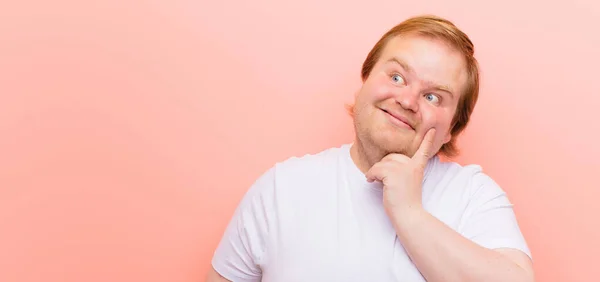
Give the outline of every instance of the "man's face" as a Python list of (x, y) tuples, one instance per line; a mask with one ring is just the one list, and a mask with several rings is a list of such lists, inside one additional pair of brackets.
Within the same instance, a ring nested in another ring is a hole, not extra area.
[(354, 123), (358, 138), (363, 143), (374, 145), (385, 153), (399, 153), (412, 157), (429, 129), (436, 128), (434, 144), (435, 153), (451, 139), (451, 124), (461, 94), (464, 90), (468, 77), (464, 60), (459, 52), (442, 41), (416, 35), (402, 35), (389, 40), (378, 61), (356, 95), (354, 110)]

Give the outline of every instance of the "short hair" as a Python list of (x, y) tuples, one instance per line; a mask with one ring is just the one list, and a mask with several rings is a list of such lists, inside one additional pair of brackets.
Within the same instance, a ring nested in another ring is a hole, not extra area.
[[(466, 69), (468, 77), (466, 86), (463, 93), (461, 93), (452, 123), (450, 132), (452, 137), (450, 141), (441, 147), (440, 152), (446, 156), (451, 157), (458, 154), (458, 149), (456, 144), (456, 140), (459, 134), (466, 128), (478, 98), (479, 92), (479, 68), (478, 63), (474, 56), (474, 46), (469, 37), (450, 21), (433, 15), (424, 15), (410, 18), (397, 25), (384, 34), (374, 46), (367, 56), (362, 66), (361, 75), (362, 80), (365, 81), (369, 76), (374, 66), (379, 59), (387, 43), (392, 39), (400, 35), (409, 34), (415, 34), (444, 41), (461, 53), (466, 63)], [(348, 106), (349, 113), (353, 116), (353, 106)]]

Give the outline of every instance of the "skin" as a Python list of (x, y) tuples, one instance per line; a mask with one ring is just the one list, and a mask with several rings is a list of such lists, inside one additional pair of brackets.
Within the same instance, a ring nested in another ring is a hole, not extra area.
[(394, 38), (388, 43), (380, 59), (356, 96), (355, 117), (356, 139), (351, 150), (351, 157), (370, 182), (382, 181), (384, 191), (383, 204), (399, 238), (411, 259), (427, 281), (534, 281), (532, 264), (528, 256), (520, 251), (511, 249), (487, 249), (465, 238), (430, 214), (423, 208), (421, 196), (424, 171), (428, 160), (438, 152), (442, 145), (450, 141), (451, 122), (457, 106), (458, 100), (466, 85), (467, 75), (464, 61), (459, 53), (440, 40), (413, 35)]
[[(465, 86), (467, 79), (464, 62), (459, 53), (449, 48), (443, 43), (416, 36), (394, 38), (389, 41), (371, 72), (356, 95), (354, 110), (354, 122), (356, 134), (355, 144), (352, 148), (353, 158), (363, 173), (389, 153), (403, 154), (410, 157), (415, 153), (427, 131), (432, 128), (436, 129), (433, 148), (436, 153), (442, 145), (451, 139), (450, 131), (452, 119), (457, 108), (459, 97)], [(404, 125), (396, 123), (390, 114), (404, 118)]]
[[(350, 152), (353, 160), (368, 180), (382, 182), (384, 190), (383, 204), (399, 238), (411, 259), (427, 281), (500, 281), (529, 282), (534, 281), (532, 266), (529, 257), (520, 251), (511, 249), (486, 249), (465, 238), (425, 211), (421, 203), (422, 181), (427, 161), (438, 152), (442, 145), (450, 141), (451, 122), (458, 104), (458, 100), (466, 85), (467, 75), (464, 61), (460, 54), (442, 41), (415, 35), (405, 35), (390, 40), (384, 49), (381, 56), (355, 97), (354, 122), (356, 137)], [(207, 282), (219, 282), (228, 281), (211, 268)]]
[(232, 281), (228, 280), (215, 271), (214, 268), (211, 267), (207, 276), (206, 282), (230, 282)]

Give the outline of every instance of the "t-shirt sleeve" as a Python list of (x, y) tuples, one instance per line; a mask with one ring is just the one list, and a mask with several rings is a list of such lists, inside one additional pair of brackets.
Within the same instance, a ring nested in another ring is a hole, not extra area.
[(513, 205), (509, 200), (506, 193), (499, 186), (499, 185), (488, 176), (480, 172), (475, 175), (472, 183), (473, 193), (463, 216), (461, 227), (459, 229), (460, 233), (467, 238), (484, 247), (492, 249), (505, 248), (517, 249), (523, 252), (532, 258), (531, 252), (521, 231), (513, 209)]
[(274, 227), (269, 225), (273, 221), (269, 219), (272, 215), (271, 208), (273, 199), (274, 181), (274, 170), (270, 169), (259, 177), (244, 196), (235, 211), (233, 216), (227, 226), (223, 236), (216, 249), (212, 261), (212, 266), (216, 272), (228, 280), (236, 282), (241, 282), (260, 281), (262, 276), (261, 265), (264, 259), (265, 250), (269, 234), (269, 229)]

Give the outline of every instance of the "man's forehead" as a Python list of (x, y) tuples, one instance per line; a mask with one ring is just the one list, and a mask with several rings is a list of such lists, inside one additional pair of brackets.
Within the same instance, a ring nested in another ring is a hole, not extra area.
[(392, 57), (400, 57), (408, 60), (404, 57), (418, 57), (421, 59), (425, 59), (434, 55), (449, 55), (458, 55), (456, 63), (462, 66), (462, 62), (460, 52), (449, 43), (441, 39), (435, 38), (428, 36), (414, 35), (410, 34), (408, 35), (396, 36), (388, 41), (385, 45), (382, 53), (382, 57), (387, 57), (388, 59)]
[(415, 35), (408, 36), (397, 36), (391, 39), (386, 45), (380, 58), (380, 63), (385, 64), (394, 64), (399, 66), (406, 71), (418, 76), (420, 80), (449, 90), (456, 94), (460, 93), (466, 84), (467, 78), (467, 72), (465, 62), (459, 51), (455, 49), (443, 40)]

